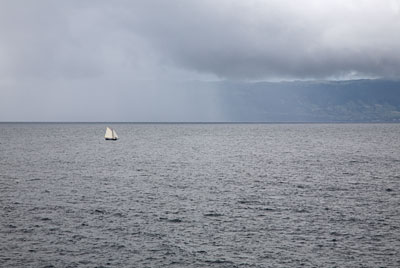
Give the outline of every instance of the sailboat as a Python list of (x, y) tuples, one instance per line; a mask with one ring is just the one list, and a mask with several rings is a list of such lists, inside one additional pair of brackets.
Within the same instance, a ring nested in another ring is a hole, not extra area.
[(106, 129), (105, 136), (105, 140), (117, 140), (118, 138), (118, 136), (114, 129), (112, 129), (108, 127)]

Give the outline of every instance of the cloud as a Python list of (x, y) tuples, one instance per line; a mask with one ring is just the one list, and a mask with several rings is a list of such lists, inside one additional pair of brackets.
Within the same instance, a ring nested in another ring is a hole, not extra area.
[(0, 43), (0, 75), (29, 76), (45, 75), (74, 77), (101, 76), (117, 73), (130, 72), (137, 78), (156, 78), (162, 73), (177, 73), (178, 77), (183, 72), (205, 74), (226, 79), (311, 78), (322, 78), (351, 75), (398, 77), (400, 73), (400, 25), (400, 0), (329, 0), (323, 1), (305, 0), (300, 3), (287, 0), (252, 0), (186, 1), (182, 0), (114, 1), (67, 1), (59, 2), (43, 1), (3, 1), (0, 13), (0, 32), (2, 37)]
[(136, 7), (134, 29), (151, 42), (158, 51), (162, 51), (164, 55), (178, 65), (201, 72), (211, 73), (223, 78), (232, 79), (259, 79), (275, 77), (310, 78), (322, 78), (355, 74), (369, 76), (400, 76), (400, 36), (396, 33), (400, 32), (400, 24), (399, 1), (393, 0), (374, 1), (370, 0), (326, 1), (305, 0), (300, 2), (290, 1), (263, 1), (259, 0), (239, 1), (206, 1), (147, 1)]
[[(196, 107), (191, 114), (207, 119), (213, 116), (201, 110), (209, 109), (219, 114), (214, 95), (203, 96), (203, 105), (195, 105), (194, 91), (185, 91), (186, 85), (172, 81), (209, 80), (257, 80), (346, 78), (365, 77), (400, 77), (400, 0), (305, 0), (301, 1), (277, 0), (192, 0), (148, 0), (144, 1), (114, 0), (79, 0), (63, 1), (41, 0), (34, 1), (24, 0), (0, 0), (0, 120), (30, 118), (37, 121), (41, 118), (78, 120), (83, 113), (88, 120), (101, 120), (107, 116), (101, 111), (104, 106), (112, 106), (116, 116), (109, 119), (122, 118), (128, 120), (163, 120), (167, 118), (186, 119), (188, 109)], [(111, 98), (109, 92), (116, 92)], [(55, 114), (49, 118), (49, 111)]]

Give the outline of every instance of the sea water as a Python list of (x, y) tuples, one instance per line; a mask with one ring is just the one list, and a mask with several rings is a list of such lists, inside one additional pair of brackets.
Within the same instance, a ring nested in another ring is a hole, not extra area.
[[(0, 267), (400, 267), (400, 124), (394, 124), (11, 124), (1, 123), (0, 128)], [(117, 141), (104, 141), (105, 126), (113, 127), (121, 138)]]

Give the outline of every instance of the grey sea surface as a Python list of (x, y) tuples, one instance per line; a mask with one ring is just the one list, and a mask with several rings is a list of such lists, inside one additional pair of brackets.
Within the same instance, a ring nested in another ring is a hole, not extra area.
[(105, 124), (13, 124), (1, 123), (0, 128), (0, 267), (400, 267), (400, 124), (108, 124), (119, 134), (119, 141), (104, 141)]

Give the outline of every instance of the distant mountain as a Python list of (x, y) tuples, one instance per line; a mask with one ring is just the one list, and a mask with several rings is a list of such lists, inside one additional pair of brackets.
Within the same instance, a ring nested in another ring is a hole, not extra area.
[(230, 121), (257, 122), (400, 122), (400, 81), (392, 80), (377, 80), (324, 81), (313, 81), (277, 82), (257, 82), (253, 83), (239, 82), (213, 82), (210, 86), (217, 89), (219, 97), (226, 120)]

